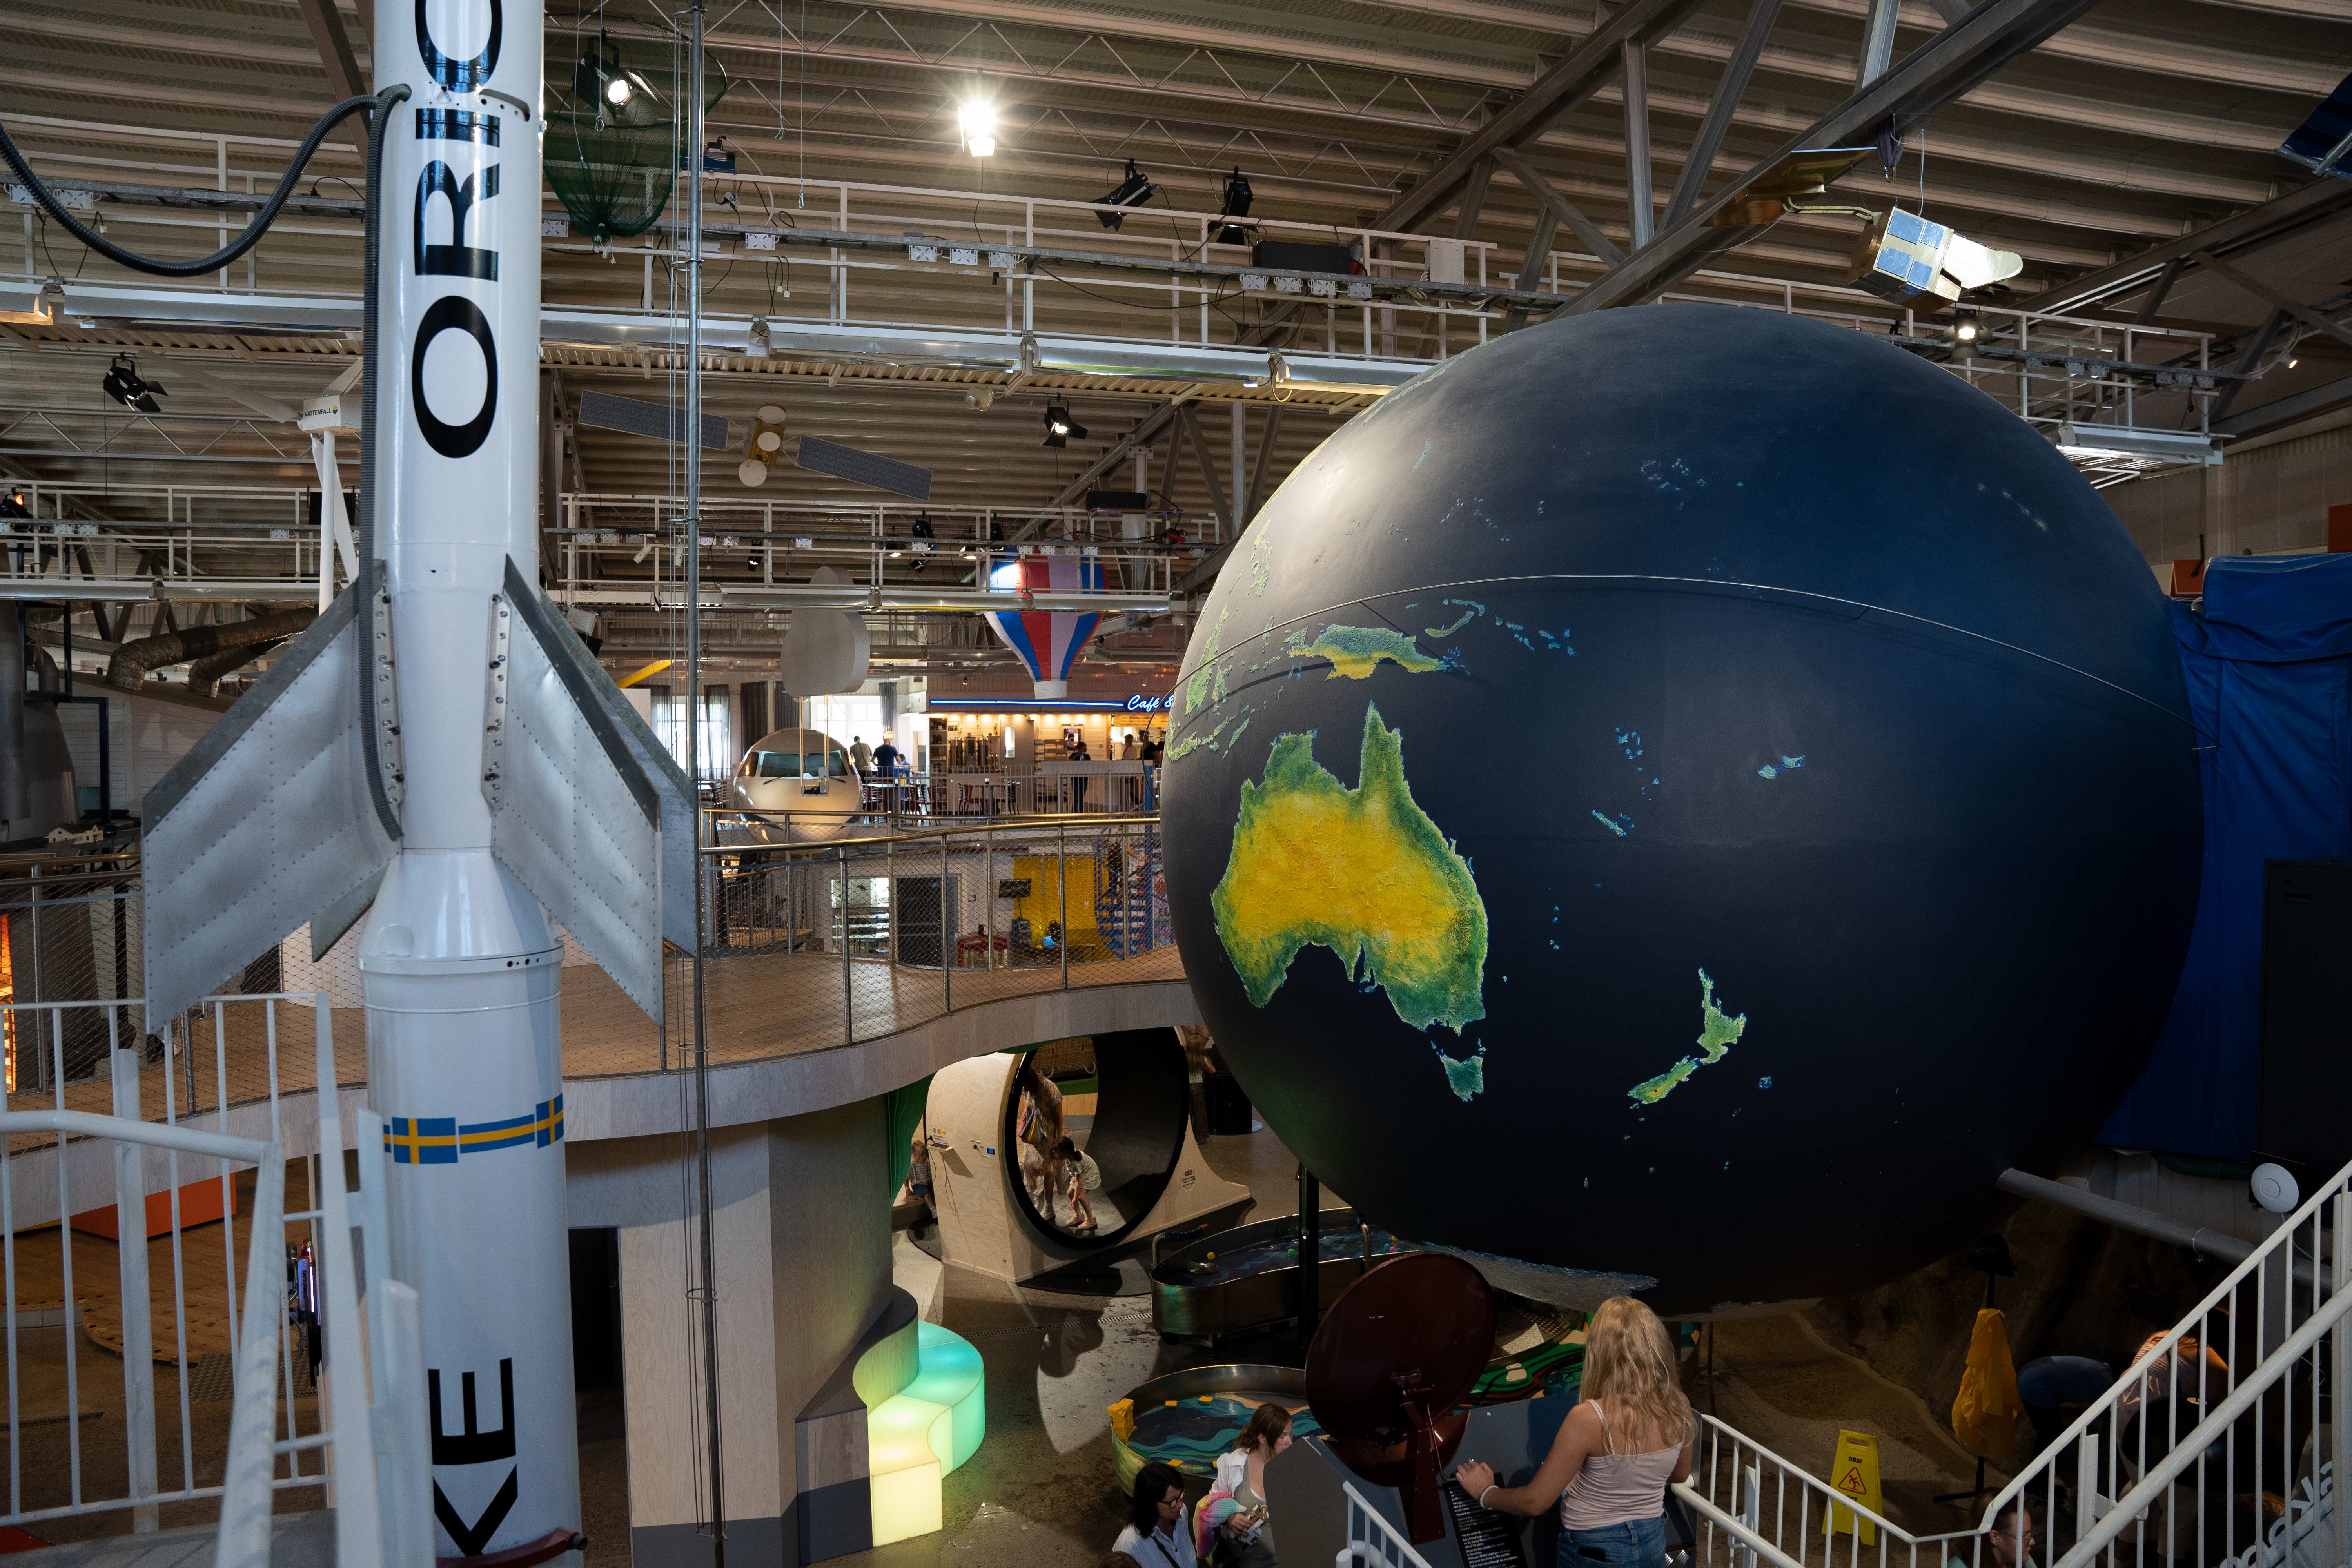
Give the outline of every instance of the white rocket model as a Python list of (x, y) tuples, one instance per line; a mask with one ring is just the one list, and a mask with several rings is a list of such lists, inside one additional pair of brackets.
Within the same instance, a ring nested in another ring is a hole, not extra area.
[(154, 1031), (308, 920), (320, 954), (361, 916), (370, 1104), (390, 1121), (391, 1273), (418, 1289), (424, 1315), (437, 1555), (522, 1568), (571, 1552), (580, 1521), (568, 1278), (560, 1037), (561, 923), (647, 1012), (658, 1012), (662, 939), (693, 942), (690, 786), (537, 587), (541, 35), (537, 12), (495, 0), (378, 0), (373, 31), (376, 85), (410, 91), (376, 126), (383, 148), (375, 325), (369, 342), (376, 559), (147, 799), (145, 985)]

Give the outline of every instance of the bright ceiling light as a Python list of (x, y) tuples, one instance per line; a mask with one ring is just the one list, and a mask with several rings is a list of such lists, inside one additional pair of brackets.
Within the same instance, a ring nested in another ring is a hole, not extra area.
[(970, 155), (977, 158), (992, 156), (995, 150), (996, 112), (992, 104), (983, 99), (974, 99), (961, 104), (958, 112), (959, 137), (963, 148)]
[(634, 85), (626, 75), (616, 74), (608, 79), (604, 86), (604, 94), (607, 102), (614, 107), (624, 107), (634, 94)]

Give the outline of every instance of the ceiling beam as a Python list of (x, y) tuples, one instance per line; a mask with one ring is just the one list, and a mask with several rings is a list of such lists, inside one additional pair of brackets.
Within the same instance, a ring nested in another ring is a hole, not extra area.
[(1673, 191), (1662, 224), (1669, 229), (1688, 214), (1696, 200), (1732, 124), (1754, 69), (1780, 10), (1783, 0), (1753, 0), (1740, 39), (1724, 70)]
[[(369, 90), (357, 61), (336, 0), (298, 0), (298, 6), (310, 31), (329, 84), (337, 101), (362, 95)], [(366, 121), (356, 114), (343, 121), (341, 131), (365, 160), (368, 148)]]
[(1508, 148), (1496, 150), (1494, 160), (1537, 200), (1540, 211), (1569, 228), (1590, 251), (1611, 266), (1623, 259), (1623, 253), (1588, 216), (1559, 193), (1519, 151)]
[(2214, 435), (2242, 437), (2352, 405), (2352, 377), (2342, 377), (2214, 421), (2210, 427)]
[(1986, 0), (1960, 23), (1937, 35), (1724, 188), (1714, 199), (1587, 287), (1566, 310), (1572, 314), (1645, 301), (1717, 256), (1765, 232), (1771, 226), (1708, 226), (1707, 219), (1727, 205), (1738, 193), (1789, 153), (1804, 149), (1855, 145), (1871, 139), (1890, 122), (1900, 132), (1916, 126), (2089, 9), (2096, 0)]
[(2279, 236), (2328, 216), (2352, 203), (2352, 181), (2320, 179), (2195, 232), (2146, 249), (2126, 259), (2016, 303), (2021, 310), (2056, 314), (2077, 312), (2126, 293), (2160, 277), (2172, 263), (2202, 251), (2222, 256)]
[(1472, 175), (1478, 164), (1499, 148), (1516, 148), (1535, 138), (1550, 121), (1591, 97), (1619, 73), (1626, 43), (1647, 43), (1668, 34), (1696, 10), (1700, 0), (1630, 0), (1524, 92), (1462, 142), (1443, 163), (1369, 226), (1408, 231), (1436, 215)]
[(2303, 321), (2306, 326), (2352, 347), (2352, 330), (2219, 259), (2209, 251), (2200, 250), (2191, 259), (2242, 289)]

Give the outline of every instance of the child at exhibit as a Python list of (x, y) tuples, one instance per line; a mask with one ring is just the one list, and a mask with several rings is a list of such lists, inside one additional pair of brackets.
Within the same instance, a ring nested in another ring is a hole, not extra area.
[(1067, 1198), (1070, 1209), (1072, 1229), (1090, 1231), (1097, 1228), (1097, 1222), (1087, 1194), (1100, 1188), (1103, 1180), (1097, 1163), (1070, 1139), (1065, 1136), (1055, 1147), (1066, 1174)]
[(1560, 1568), (1603, 1563), (1613, 1568), (1664, 1568), (1664, 1502), (1665, 1487), (1689, 1477), (1696, 1423), (1677, 1379), (1672, 1338), (1649, 1306), (1629, 1297), (1613, 1297), (1601, 1305), (1589, 1326), (1580, 1400), (1569, 1413), (1535, 1478), (1520, 1488), (1503, 1487), (1490, 1466), (1475, 1460), (1459, 1468), (1454, 1478), (1482, 1508), (1532, 1516), (1559, 1500), (1562, 1530), (1558, 1559)]

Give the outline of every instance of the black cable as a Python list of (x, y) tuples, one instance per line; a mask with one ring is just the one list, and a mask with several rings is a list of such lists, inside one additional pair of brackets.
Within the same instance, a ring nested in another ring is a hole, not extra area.
[[(0, 153), (16, 177), (26, 185), (39, 206), (89, 248), (126, 268), (161, 277), (195, 277), (227, 267), (257, 245), (293, 192), (306, 164), (331, 130), (352, 114), (375, 108), (378, 99), (363, 94), (347, 99), (326, 112), (309, 132), (266, 204), (235, 241), (212, 256), (188, 262), (163, 261), (142, 257), (116, 245), (76, 220), (35, 173), (0, 123)], [(375, 164), (373, 152), (381, 135), (371, 137), (371, 168)]]
[(378, 585), (375, 463), (378, 425), (378, 384), (385, 357), (378, 335), (378, 288), (382, 163), (393, 107), (411, 96), (408, 86), (395, 84), (373, 99), (358, 100), (377, 105), (368, 145), (363, 259), (362, 342), (362, 432), (359, 515), (355, 531), (360, 573), (352, 589), (358, 679), (363, 766), (378, 823), (394, 841), (403, 837), (402, 826), (386, 789), (380, 755), (375, 689), (377, 664), (374, 626)]

